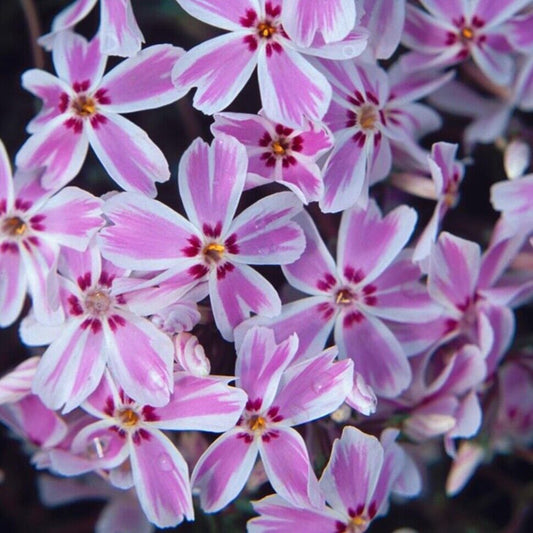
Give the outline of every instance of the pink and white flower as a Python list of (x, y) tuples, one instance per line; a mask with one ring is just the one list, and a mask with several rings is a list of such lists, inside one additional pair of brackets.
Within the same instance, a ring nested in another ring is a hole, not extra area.
[(56, 271), (60, 247), (84, 250), (92, 237), (103, 223), (101, 215), (101, 201), (90, 194), (75, 187), (68, 187), (59, 192), (44, 189), (39, 185), (42, 169), (26, 172), (18, 172), (15, 179), (12, 178), (10, 164), (2, 142), (0, 140), (0, 326), (8, 326), (16, 320), (22, 309), (27, 291), (31, 294), (35, 316), (43, 323), (60, 323), (63, 317), (60, 307)]
[(83, 163), (90, 144), (110, 176), (124, 189), (138, 191), (151, 196), (156, 196), (155, 182), (168, 181), (170, 173), (165, 157), (144, 131), (120, 114), (161, 107), (178, 99), (185, 93), (175, 88), (170, 79), (170, 71), (184, 50), (168, 45), (158, 45), (147, 48), (134, 57), (125, 60), (104, 76), (107, 57), (100, 52), (98, 36), (88, 43), (83, 37), (70, 32), (63, 32), (54, 40), (53, 59), (58, 77), (37, 69), (24, 72), (22, 81), (25, 88), (43, 100), (43, 108), (27, 127), (31, 135), (16, 156), (17, 165), (22, 169), (46, 167), (42, 182), (45, 188), (61, 187), (76, 176)]
[(300, 259), (282, 268), (290, 284), (310, 296), (284, 305), (279, 316), (272, 319), (254, 317), (237, 329), (237, 342), (241, 337), (241, 332), (255, 323), (271, 326), (279, 341), (294, 331), (300, 338), (299, 359), (312, 355), (323, 348), (333, 329), (340, 355), (354, 360), (355, 369), (380, 397), (395, 397), (410, 384), (411, 374), (406, 355), (402, 347), (385, 321), (414, 323), (426, 322), (441, 312), (431, 301), (424, 287), (418, 283), (421, 271), (413, 264), (409, 253), (401, 251), (412, 233), (416, 220), (416, 212), (404, 205), (383, 217), (377, 205), (371, 201), (367, 210), (355, 208), (345, 211), (341, 220), (337, 249), (337, 265), (328, 251), (310, 217), (302, 213), (296, 219), (305, 231), (306, 248)]
[(448, 81), (453, 74), (435, 76), (426, 73), (406, 76), (397, 66), (387, 73), (374, 64), (349, 61), (337, 62), (323, 59), (318, 65), (332, 83), (334, 97), (324, 119), (335, 135), (335, 146), (329, 157), (324, 169), (324, 179), (325, 193), (320, 205), (323, 212), (337, 212), (357, 204), (365, 206), (368, 199), (369, 187), (387, 176), (392, 166), (391, 146), (397, 145), (416, 159), (425, 160), (425, 154), (415, 141), (416, 137), (436, 128), (441, 124), (438, 115), (431, 109), (413, 101), (427, 95)]
[(117, 470), (126, 460), (130, 461), (132, 477), (140, 504), (149, 521), (160, 527), (175, 526), (185, 518), (192, 521), (194, 516), (187, 464), (182, 456), (162, 430), (197, 430), (221, 432), (232, 426), (240, 415), (246, 400), (245, 394), (238, 389), (230, 387), (220, 379), (195, 377), (184, 373), (174, 374), (174, 392), (166, 406), (157, 407), (132, 401), (115, 383), (106, 372), (99, 386), (83, 405), (83, 409), (99, 420), (84, 427), (75, 437), (70, 448), (71, 457), (64, 453), (53, 456), (53, 468), (72, 476), (76, 468), (79, 473), (96, 469)]
[(193, 142), (181, 159), (179, 169), (179, 190), (189, 221), (163, 204), (134, 193), (118, 194), (108, 200), (104, 207), (106, 215), (112, 223), (99, 234), (103, 256), (116, 264), (129, 269), (164, 272), (146, 282), (146, 286), (163, 285), (180, 286), (208, 281), (213, 315), (218, 328), (225, 339), (232, 340), (234, 328), (253, 312), (265, 316), (276, 316), (281, 311), (281, 303), (276, 291), (268, 281), (249, 266), (255, 264), (283, 264), (292, 262), (300, 256), (306, 243), (301, 229), (292, 219), (303, 207), (298, 199), (292, 192), (282, 192), (263, 198), (233, 218), (245, 183), (247, 168), (246, 149), (232, 137), (221, 135), (216, 138), (210, 147), (200, 139)]
[(406, 496), (415, 496), (420, 490), (420, 477), (412, 461), (395, 441), (398, 431), (388, 430), (383, 433), (381, 441), (350, 426), (345, 426), (340, 438), (334, 442), (330, 459), (320, 479), (320, 487), (328, 505), (324, 503), (320, 509), (304, 508), (297, 508), (278, 496), (268, 496), (254, 504), (254, 509), (261, 515), (248, 523), (248, 532), (253, 533), (266, 533), (272, 531), (287, 533), (304, 530), (310, 533), (337, 532), (342, 533), (361, 533), (367, 530), (373, 520), (378, 516), (386, 512), (391, 491)]
[(298, 345), (298, 338), (295, 334), (276, 345), (273, 332), (267, 328), (257, 327), (247, 332), (238, 352), (236, 367), (237, 384), (247, 393), (248, 399), (243, 414), (235, 426), (217, 439), (200, 458), (193, 472), (192, 479), (193, 487), (199, 489), (202, 508), (208, 512), (214, 512), (224, 507), (238, 495), (249, 476), (258, 455), (260, 455), (268, 479), (278, 494), (296, 506), (320, 506), (322, 500), (304, 440), (292, 427), (321, 417), (334, 411), (345, 399), (351, 387), (353, 366), (350, 361), (333, 362), (337, 352), (331, 349), (297, 364), (292, 364)]
[[(140, 49), (144, 39), (135, 19), (131, 5), (131, 0), (100, 0), (100, 25), (99, 32), (101, 52), (106, 55), (115, 55), (129, 57), (135, 55)], [(55, 39), (60, 32), (70, 30), (91, 12), (98, 0), (76, 0), (64, 9), (52, 21), (52, 31), (38, 40), (48, 51), (52, 49)]]
[(273, 181), (283, 184), (291, 190), (305, 203), (321, 200), (323, 193), (323, 186), (321, 170), (315, 161), (333, 146), (332, 134), (322, 125), (315, 123), (309, 123), (306, 128), (294, 129), (272, 121), (265, 116), (237, 113), (221, 113), (216, 115), (212, 130), (214, 134), (223, 133), (233, 136), (246, 146), (249, 162), (245, 189), (269, 183)]
[[(33, 390), (49, 408), (57, 409), (63, 407), (66, 413), (78, 406), (95, 390), (107, 366), (119, 384), (129, 396), (140, 402), (160, 407), (168, 402), (173, 385), (172, 377), (174, 348), (170, 338), (147, 319), (142, 316), (151, 314), (158, 302), (151, 302), (146, 298), (136, 298), (134, 293), (121, 293), (114, 285), (122, 277), (126, 277), (126, 273), (101, 258), (96, 246), (92, 246), (84, 253), (64, 252), (59, 265), (62, 304), (67, 320), (55, 333), (54, 339), (43, 355), (33, 382)], [(49, 342), (48, 331), (37, 324), (29, 325), (22, 330), (25, 342), (29, 344), (42, 344)]]
[(507, 39), (508, 28), (505, 23), (514, 15), (528, 4), (531, 0), (505, 0), (495, 3), (491, 0), (480, 0), (476, 2), (457, 1), (444, 3), (438, 0), (421, 0), (421, 4), (427, 9), (428, 13), (411, 4), (407, 4), (407, 14), (403, 39), (403, 44), (414, 50), (402, 58), (402, 65), (409, 71), (438, 68), (457, 64), (471, 57), (482, 72), (496, 84), (505, 85), (511, 81), (514, 65), (511, 55), (512, 48)]
[(175, 66), (172, 75), (175, 84), (182, 90), (198, 87), (194, 99), (194, 106), (207, 114), (214, 114), (229, 105), (245, 85), (257, 64), (262, 105), (267, 116), (277, 122), (293, 127), (303, 126), (307, 120), (319, 121), (326, 111), (331, 97), (331, 88), (326, 78), (301, 56), (299, 52), (328, 57), (333, 56), (345, 59), (359, 55), (366, 47), (366, 35), (365, 31), (353, 32), (340, 43), (302, 49), (289, 39), (283, 28), (282, 5), (279, 0), (240, 0), (224, 6), (216, 0), (178, 0), (179, 4), (193, 16), (207, 23), (231, 32), (202, 43), (185, 54)]

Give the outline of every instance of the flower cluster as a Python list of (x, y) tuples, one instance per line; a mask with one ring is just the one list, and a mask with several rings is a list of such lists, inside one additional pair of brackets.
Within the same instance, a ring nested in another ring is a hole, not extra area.
[[(190, 17), (224, 31), (187, 50), (168, 44), (146, 45), (129, 0), (100, 0), (99, 31), (89, 39), (74, 31), (98, 1), (76, 0), (59, 13), (39, 43), (51, 52), (55, 73), (33, 68), (22, 74), (22, 86), (43, 102), (40, 111), (27, 125), (28, 138), (11, 161), (0, 141), (0, 326), (18, 325), (21, 342), (33, 353), (0, 378), (0, 420), (29, 447), (35, 467), (69, 479), (41, 476), (41, 499), (52, 506), (78, 498), (110, 499), (98, 522), (98, 532), (141, 531), (174, 526), (229, 507), (236, 498), (255, 499), (248, 523), (248, 531), (361, 533), (388, 510), (391, 497), (417, 497), (424, 478), (424, 446), (440, 442), (452, 461), (447, 492), (457, 494), (484, 458), (528, 446), (533, 440), (533, 348), (517, 334), (515, 308), (525, 308), (533, 293), (533, 174), (528, 174), (531, 133), (514, 115), (533, 108), (533, 1), (341, 0), (177, 0), (175, 16)], [(193, 89), (192, 106), (210, 117), (211, 142), (196, 137), (170, 167), (165, 153), (139, 125), (121, 115), (172, 105)], [(460, 189), (476, 169), (475, 143), (494, 143), (502, 152), (507, 179), (483, 187), (500, 219), (478, 230), (454, 221), (454, 210), (461, 207)], [(97, 195), (69, 183), (76, 178), (82, 184), (89, 145), (100, 163), (96, 175), (113, 179), (120, 189)], [(444, 142), (442, 111), (472, 118), (460, 143)], [(256, 112), (225, 111), (246, 87), (256, 68), (258, 84)], [(177, 194), (163, 193), (156, 184), (177, 182)], [(144, 12), (160, 9), (155, 1)]]

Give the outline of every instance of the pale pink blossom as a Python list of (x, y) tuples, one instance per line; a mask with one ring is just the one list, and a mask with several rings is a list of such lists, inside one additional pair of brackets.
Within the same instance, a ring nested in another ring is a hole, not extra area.
[(28, 132), (32, 134), (17, 154), (16, 163), (22, 169), (46, 166), (42, 181), (46, 188), (61, 187), (74, 178), (81, 168), (90, 144), (110, 176), (124, 189), (138, 191), (151, 196), (156, 196), (155, 182), (168, 181), (170, 172), (164, 155), (143, 130), (125, 118), (121, 114), (160, 107), (176, 100), (185, 94), (174, 87), (170, 79), (170, 71), (184, 50), (170, 45), (158, 45), (147, 48), (135, 56), (125, 60), (104, 75), (107, 57), (100, 52), (98, 36), (88, 43), (82, 36), (69, 32), (63, 32), (54, 40), (53, 59), (58, 77), (37, 69), (24, 72), (22, 81), (25, 88), (43, 100), (43, 109), (28, 125)]
[(294, 129), (272, 121), (265, 116), (239, 113), (220, 113), (215, 116), (215, 121), (212, 127), (214, 134), (223, 133), (234, 136), (246, 147), (249, 160), (245, 189), (273, 182), (281, 183), (291, 190), (305, 203), (321, 200), (323, 193), (322, 173), (316, 161), (333, 146), (333, 138), (328, 129), (320, 124), (309, 122), (305, 128)]
[(189, 221), (161, 203), (133, 193), (118, 194), (109, 199), (104, 206), (105, 212), (112, 224), (99, 234), (103, 256), (116, 264), (128, 269), (162, 271), (160, 275), (146, 281), (146, 286), (158, 285), (176, 287), (208, 281), (213, 316), (218, 328), (225, 339), (232, 340), (234, 328), (253, 312), (265, 316), (275, 316), (280, 313), (281, 303), (274, 286), (248, 265), (283, 264), (296, 260), (303, 251), (305, 240), (301, 229), (292, 219), (302, 208), (302, 204), (292, 192), (283, 192), (264, 197), (234, 217), (245, 182), (247, 170), (247, 158), (245, 148), (232, 137), (221, 135), (215, 139), (210, 147), (200, 139), (195, 140), (182, 157), (179, 168), (179, 190)]
[[(100, 0), (100, 25), (99, 32), (101, 53), (108, 55), (132, 56), (139, 52), (144, 39), (135, 19), (132, 9), (130, 0)], [(58, 34), (63, 31), (73, 29), (75, 25), (87, 16), (96, 4), (98, 0), (76, 0), (64, 9), (53, 19), (51, 33), (41, 36), (38, 42), (50, 51)]]
[(289, 39), (283, 27), (283, 7), (279, 0), (240, 0), (223, 5), (217, 0), (178, 0), (179, 4), (193, 16), (207, 23), (230, 32), (200, 44), (189, 51), (177, 62), (172, 74), (174, 82), (181, 89), (197, 88), (194, 100), (194, 106), (207, 114), (213, 114), (227, 107), (242, 89), (257, 66), (262, 105), (267, 116), (277, 122), (293, 127), (301, 126), (308, 120), (319, 121), (326, 111), (331, 97), (331, 88), (325, 76), (315, 69), (300, 53), (346, 59), (360, 54), (366, 46), (366, 34), (364, 30), (352, 31), (342, 41), (335, 43), (323, 43), (303, 48), (299, 47)]
[(13, 180), (9, 160), (0, 140), (0, 326), (8, 326), (17, 319), (22, 309), (27, 291), (31, 295), (34, 311), (38, 320), (49, 324), (61, 322), (63, 316), (60, 307), (56, 271), (58, 258), (61, 246), (84, 251), (90, 239), (103, 224), (101, 201), (90, 194), (75, 187), (69, 187), (59, 191), (43, 189), (40, 184), (42, 169), (25, 172), (19, 171)]
[(236, 497), (246, 483), (259, 454), (269, 480), (276, 493), (298, 506), (320, 506), (322, 500), (304, 440), (292, 427), (324, 416), (336, 410), (346, 397), (351, 387), (352, 377), (352, 365), (350, 361), (333, 362), (337, 350), (331, 349), (297, 364), (292, 364), (297, 349), (298, 339), (294, 334), (277, 345), (273, 332), (267, 328), (257, 327), (247, 332), (238, 352), (236, 367), (237, 384), (247, 393), (248, 400), (243, 413), (236, 426), (218, 438), (200, 458), (193, 472), (192, 485), (199, 490), (202, 508), (209, 513), (221, 509)]

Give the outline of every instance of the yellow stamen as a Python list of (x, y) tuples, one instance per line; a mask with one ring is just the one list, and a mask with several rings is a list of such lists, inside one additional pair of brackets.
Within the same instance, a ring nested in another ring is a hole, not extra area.
[(224, 253), (225, 249), (224, 245), (217, 243), (211, 243), (205, 247), (204, 253), (213, 252), (220, 253)]
[(469, 40), (473, 39), (474, 35), (474, 33), (472, 29), (468, 27), (464, 27), (461, 31), (461, 37), (464, 39)]
[(95, 101), (91, 98), (84, 95), (81, 95), (72, 103), (72, 107), (76, 113), (80, 116), (85, 117), (90, 116), (94, 114), (96, 110), (96, 105)]
[(283, 146), (279, 141), (273, 141), (271, 145), (272, 151), (277, 155), (284, 155), (286, 151), (286, 150)]
[(119, 418), (122, 424), (127, 427), (133, 427), (138, 423), (139, 419), (139, 415), (134, 411), (132, 409), (126, 408), (119, 413)]
[(365, 105), (360, 109), (358, 120), (360, 127), (364, 130), (372, 129), (378, 119), (378, 116), (374, 106), (369, 105)]
[(266, 425), (266, 421), (265, 420), (262, 416), (255, 415), (250, 419), (249, 423), (249, 426), (252, 431), (255, 431), (264, 429)]
[(276, 28), (267, 23), (263, 22), (257, 26), (257, 28), (258, 32), (261, 37), (266, 38), (270, 38), (276, 32)]
[(19, 217), (15, 216), (16, 217), (11, 217), (6, 219), (3, 224), (3, 231), (9, 235), (14, 236), (20, 236), (24, 234), (27, 230), (27, 226), (25, 222)]
[(350, 295), (347, 291), (341, 290), (337, 293), (336, 299), (336, 303), (339, 304), (346, 304), (351, 303), (352, 299)]

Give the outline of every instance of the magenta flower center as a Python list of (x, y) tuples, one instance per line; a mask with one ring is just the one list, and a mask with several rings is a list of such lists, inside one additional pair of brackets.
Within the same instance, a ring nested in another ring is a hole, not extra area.
[(276, 33), (277, 29), (275, 25), (270, 20), (266, 20), (261, 22), (257, 25), (257, 32), (258, 36), (265, 39), (269, 39)]
[(121, 425), (126, 428), (131, 428), (137, 425), (140, 419), (139, 413), (128, 407), (123, 409), (118, 412), (117, 417), (120, 421)]
[(338, 290), (335, 296), (335, 302), (337, 305), (346, 306), (350, 305), (355, 299), (355, 295), (350, 289), (346, 288), (341, 288), (343, 289)]

